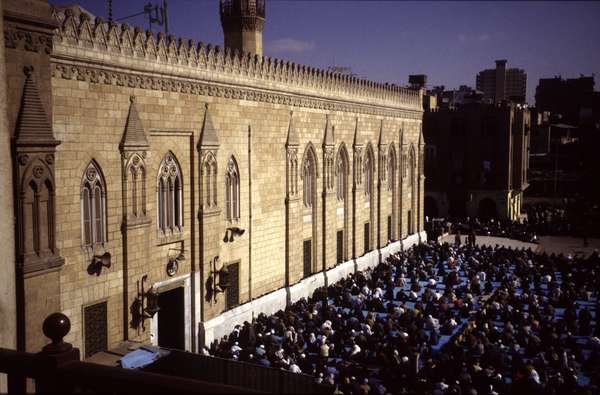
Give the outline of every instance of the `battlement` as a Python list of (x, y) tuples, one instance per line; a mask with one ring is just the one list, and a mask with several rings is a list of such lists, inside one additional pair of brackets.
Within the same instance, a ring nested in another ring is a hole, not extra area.
[(150, 71), (189, 77), (195, 76), (219, 82), (243, 83), (253, 87), (274, 89), (288, 93), (306, 94), (327, 99), (351, 101), (366, 105), (376, 105), (400, 109), (422, 111), (422, 91), (385, 83), (380, 83), (327, 71), (278, 59), (230, 50), (189, 39), (178, 38), (172, 35), (157, 34), (140, 28), (114, 22), (108, 23), (98, 16), (92, 22), (90, 16), (82, 12), (77, 18), (70, 9), (62, 10), (54, 9), (54, 16), (59, 24), (54, 37), (54, 56), (92, 60), (110, 66), (134, 64), (136, 69), (146, 69)]

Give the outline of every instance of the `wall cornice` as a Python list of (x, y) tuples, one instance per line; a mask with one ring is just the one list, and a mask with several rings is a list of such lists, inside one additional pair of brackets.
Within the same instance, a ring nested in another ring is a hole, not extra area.
[(142, 69), (148, 72), (180, 77), (191, 77), (209, 81), (228, 83), (241, 83), (249, 87), (260, 89), (271, 89), (334, 100), (343, 100), (363, 104), (422, 112), (422, 91), (385, 83), (380, 83), (318, 69), (282, 60), (205, 44), (160, 33), (156, 34), (139, 28), (132, 28), (126, 24), (106, 23), (99, 17), (92, 22), (84, 13), (77, 19), (72, 12), (54, 10), (54, 16), (59, 26), (53, 38), (53, 55), (60, 57), (69, 57), (85, 62), (101, 62), (125, 69)]
[(262, 89), (232, 84), (221, 83), (192, 78), (187, 78), (120, 68), (99, 63), (85, 62), (69, 59), (63, 57), (53, 56), (51, 64), (52, 78), (58, 78), (134, 88), (167, 91), (230, 99), (245, 100), (286, 106), (299, 107), (329, 111), (337, 111), (398, 118), (422, 120), (422, 112), (417, 110), (406, 110), (376, 105), (366, 105), (350, 101), (325, 99), (316, 96), (285, 92), (272, 89)]

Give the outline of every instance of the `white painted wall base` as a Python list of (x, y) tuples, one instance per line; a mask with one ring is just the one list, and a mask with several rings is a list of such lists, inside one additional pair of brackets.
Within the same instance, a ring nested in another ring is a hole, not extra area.
[(422, 241), (426, 241), (427, 233), (423, 231), (418, 234), (411, 235), (403, 240), (391, 243), (387, 246), (370, 252), (358, 258), (342, 263), (327, 271), (314, 274), (289, 287), (282, 288), (249, 302), (231, 309), (212, 319), (199, 324), (199, 344), (208, 346), (214, 341), (230, 333), (236, 325), (241, 324), (245, 321), (250, 322), (254, 316), (263, 313), (269, 315), (285, 308), (288, 301), (292, 303), (303, 297), (308, 297), (318, 288), (326, 284), (332, 284), (352, 273), (374, 267), (391, 255), (404, 248), (408, 248)]

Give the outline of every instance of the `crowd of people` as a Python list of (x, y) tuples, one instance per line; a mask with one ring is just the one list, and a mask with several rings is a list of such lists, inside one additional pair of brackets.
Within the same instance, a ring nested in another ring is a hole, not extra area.
[(232, 333), (212, 345), (206, 354), (312, 375), (319, 382), (329, 386), (332, 393), (350, 395), (417, 394), (506, 394), (510, 393), (547, 394), (590, 394), (600, 389), (600, 326), (596, 324), (600, 283), (600, 258), (597, 251), (588, 258), (538, 254), (532, 251), (458, 243), (454, 245), (429, 242), (392, 255), (374, 268), (354, 274), (331, 285), (317, 289), (310, 298), (299, 300), (271, 316), (261, 314), (252, 321), (236, 326)]
[(464, 218), (438, 219), (426, 220), (426, 228), (429, 238), (436, 238), (447, 232), (459, 232), (463, 235), (473, 232), (477, 235), (500, 237), (506, 237), (526, 242), (538, 243), (540, 236), (571, 236), (582, 237), (587, 245), (587, 238), (600, 236), (600, 229), (591, 225), (598, 214), (598, 208), (594, 208), (588, 203), (576, 201), (566, 201), (561, 204), (538, 203), (524, 205), (523, 210), (527, 215), (520, 219), (515, 221), (493, 218), (485, 219), (468, 217)]

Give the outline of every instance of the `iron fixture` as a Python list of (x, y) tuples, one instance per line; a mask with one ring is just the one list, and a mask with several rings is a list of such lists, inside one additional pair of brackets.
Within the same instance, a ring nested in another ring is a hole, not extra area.
[(140, 281), (137, 282), (138, 294), (134, 301), (135, 308), (133, 310), (134, 316), (134, 320), (141, 323), (143, 329), (145, 332), (145, 319), (151, 319), (160, 309), (158, 302), (158, 292), (152, 287), (145, 291), (144, 285), (149, 275), (144, 275), (141, 280), (141, 290), (140, 287)]
[(234, 236), (241, 236), (244, 234), (245, 230), (238, 227), (230, 227), (226, 229), (226, 233), (224, 238), (224, 242), (233, 242), (234, 240)]
[(172, 256), (168, 257), (168, 261), (166, 269), (168, 275), (172, 277), (176, 274), (178, 269), (179, 263), (185, 260), (184, 249), (174, 248), (170, 248), (169, 251), (176, 251), (180, 252), (175, 256)]
[(213, 269), (211, 272), (209, 284), (209, 290), (212, 294), (214, 302), (217, 302), (217, 293), (223, 293), (229, 288), (230, 284), (230, 274), (227, 268), (223, 264), (219, 270), (216, 269), (217, 263), (219, 256), (215, 256), (212, 260)]
[(94, 275), (99, 276), (101, 273), (103, 267), (110, 268), (111, 266), (111, 255), (108, 251), (101, 255), (94, 255), (90, 264), (87, 270), (89, 275)]

